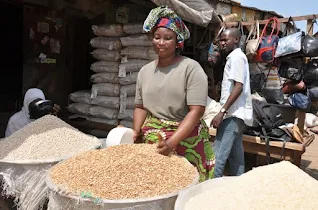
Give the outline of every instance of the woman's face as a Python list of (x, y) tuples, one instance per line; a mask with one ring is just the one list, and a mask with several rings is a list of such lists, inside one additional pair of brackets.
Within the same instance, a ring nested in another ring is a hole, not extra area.
[(177, 37), (176, 33), (169, 29), (162, 27), (160, 27), (156, 29), (153, 36), (153, 40), (152, 42), (155, 50), (159, 57), (169, 57), (175, 54), (177, 43)]

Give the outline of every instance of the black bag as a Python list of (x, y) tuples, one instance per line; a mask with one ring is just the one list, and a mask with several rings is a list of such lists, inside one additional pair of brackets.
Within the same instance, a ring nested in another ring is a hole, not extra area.
[(304, 55), (310, 57), (317, 57), (318, 55), (318, 39), (317, 37), (313, 37), (309, 35), (306, 35), (303, 41), (302, 46), (302, 50)]
[(268, 70), (267, 76), (266, 77), (265, 82), (261, 90), (260, 95), (266, 99), (269, 103), (278, 104), (283, 104), (284, 102), (284, 96), (283, 94), (281, 80), (279, 75), (277, 72), (278, 80), (279, 78), (280, 87), (277, 86), (273, 88), (269, 88), (267, 87), (268, 79), (270, 72), (275, 70)]
[(257, 74), (250, 74), (250, 84), (251, 92), (252, 94), (258, 92), (260, 92), (265, 83), (266, 77), (264, 73), (261, 73)]
[(303, 76), (303, 67), (302, 58), (297, 58), (291, 59), (290, 58), (282, 60), (278, 69), (278, 72), (281, 77), (292, 80), (297, 81), (298, 81), (302, 80)]
[(318, 60), (311, 60), (306, 66), (304, 72), (304, 79), (303, 79), (306, 85), (306, 87), (310, 89), (314, 87), (318, 87)]

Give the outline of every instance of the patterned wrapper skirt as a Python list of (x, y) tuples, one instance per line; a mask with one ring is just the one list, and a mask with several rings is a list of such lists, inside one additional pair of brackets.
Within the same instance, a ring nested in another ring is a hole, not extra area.
[[(209, 131), (207, 126), (202, 119), (199, 124), (195, 127), (188, 137), (182, 141), (180, 143), (176, 148), (177, 154), (184, 157), (192, 164), (196, 167), (199, 173), (200, 177), (200, 182), (213, 178), (214, 174), (214, 169), (215, 157), (213, 149), (211, 144), (209, 140)], [(179, 122), (169, 121), (156, 118), (152, 116), (148, 116), (142, 128), (143, 138), (143, 142), (151, 144), (156, 143), (159, 141), (157, 134), (159, 133), (164, 141), (165, 140), (169, 139), (177, 129), (180, 124)]]

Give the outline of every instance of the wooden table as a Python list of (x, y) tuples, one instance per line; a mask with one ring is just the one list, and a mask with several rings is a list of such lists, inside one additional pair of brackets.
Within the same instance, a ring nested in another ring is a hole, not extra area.
[[(304, 137), (304, 142), (303, 144), (292, 142), (286, 142), (285, 147), (284, 154), (282, 158), (286, 160), (290, 161), (299, 167), (301, 163), (301, 158), (302, 154), (306, 151), (306, 147), (313, 141), (315, 137), (314, 134), (312, 134), (305, 138)], [(245, 135), (243, 135), (243, 141), (244, 151), (247, 153), (255, 154), (257, 155), (266, 156), (266, 143), (260, 137)], [(284, 143), (280, 141), (271, 141), (269, 142), (270, 148), (269, 152), (272, 158), (280, 159), (281, 157), (283, 146)], [(210, 129), (210, 134), (213, 141), (216, 134), (216, 130), (214, 129)]]

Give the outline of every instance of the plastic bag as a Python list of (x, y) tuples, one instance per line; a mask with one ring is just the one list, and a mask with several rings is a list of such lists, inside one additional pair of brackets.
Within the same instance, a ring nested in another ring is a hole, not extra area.
[(93, 25), (92, 27), (93, 33), (97, 36), (103, 36), (116, 37), (123, 36), (125, 34), (123, 30), (123, 28), (121, 24), (107, 24), (103, 25), (99, 25), (101, 26)]
[(148, 47), (130, 46), (132, 47), (128, 47), (121, 50), (121, 55), (127, 57), (127, 59), (131, 59), (133, 58), (137, 59), (154, 60), (158, 58), (158, 56), (152, 47)]
[(119, 69), (123, 70), (121, 71), (130, 72), (136, 72), (140, 70), (143, 66), (151, 62), (150, 60), (134, 59), (129, 59), (127, 62), (119, 64)]
[(130, 85), (122, 86), (120, 89), (120, 94), (126, 97), (129, 96), (135, 96), (136, 92), (136, 84), (132, 84)]
[(121, 57), (120, 53), (117, 51), (112, 51), (105, 49), (96, 49), (91, 53), (92, 55), (92, 57), (98, 60), (107, 61), (119, 61)]
[(93, 48), (98, 48), (110, 50), (120, 50), (122, 45), (121, 46), (121, 42), (118, 38), (106, 37), (96, 37), (92, 39), (91, 39), (90, 43)]
[(117, 73), (106, 73), (102, 72), (104, 73), (97, 73), (92, 75), (91, 77), (91, 81), (94, 83), (114, 83), (114, 84), (118, 83), (119, 80), (118, 75)]
[(131, 23), (123, 25), (123, 31), (127, 34), (137, 34), (146, 33), (143, 30), (143, 23)]
[(311, 60), (313, 61), (309, 62), (305, 68), (304, 73), (304, 81), (307, 87), (309, 88), (318, 87), (318, 61), (316, 60)]
[(93, 98), (97, 96), (97, 95), (108, 96), (119, 96), (120, 94), (120, 85), (118, 84), (104, 83), (100, 83), (98, 84), (93, 84), (92, 87), (92, 96)]
[(108, 108), (117, 109), (119, 109), (119, 105), (120, 105), (119, 101), (119, 97), (100, 96), (96, 96), (96, 97), (91, 99), (91, 104), (100, 106)]
[(133, 35), (125, 37), (121, 37), (120, 39), (123, 47), (134, 46), (152, 46), (151, 37), (151, 35), (149, 34), (141, 34), (139, 35)]
[(126, 77), (119, 78), (119, 83), (122, 85), (128, 85), (135, 84), (137, 80), (138, 74), (138, 72), (132, 72), (128, 74), (127, 73)]
[(119, 62), (102, 61), (98, 61), (91, 64), (90, 70), (92, 70), (94, 72), (99, 73), (103, 72), (118, 73), (119, 71)]

